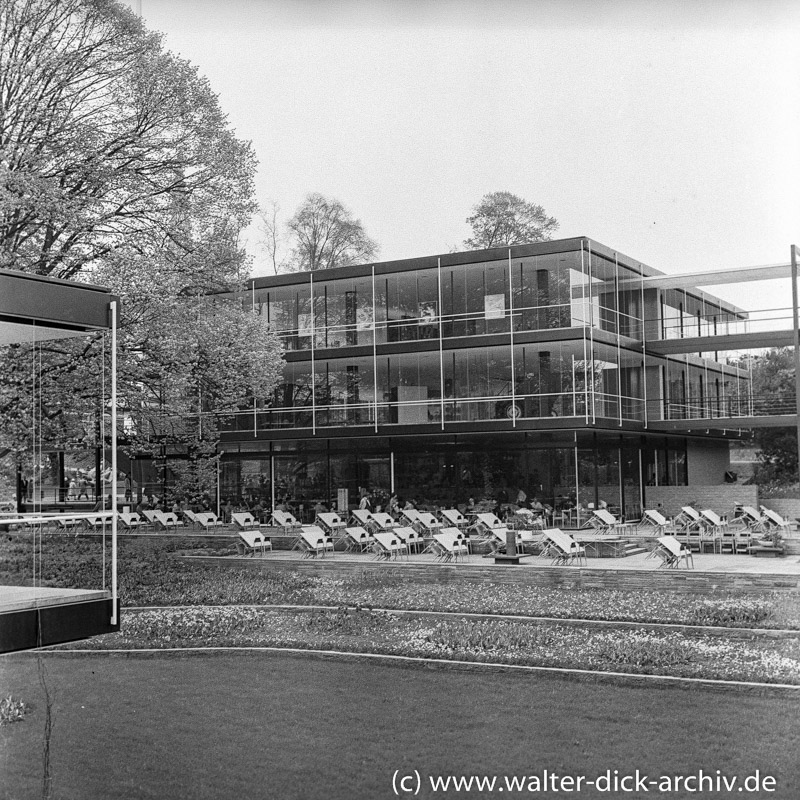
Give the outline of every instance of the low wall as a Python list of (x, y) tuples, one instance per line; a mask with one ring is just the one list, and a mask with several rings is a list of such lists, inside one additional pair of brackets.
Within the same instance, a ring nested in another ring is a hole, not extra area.
[(699, 510), (710, 509), (721, 515), (726, 515), (732, 519), (736, 504), (758, 507), (758, 486), (752, 485), (723, 484), (712, 486), (649, 486), (645, 488), (646, 508), (659, 510), (663, 514), (670, 517), (679, 514), (682, 506), (691, 505)]
[(532, 568), (483, 564), (475, 566), (466, 564), (452, 565), (415, 564), (411, 562), (380, 563), (371, 561), (337, 561), (335, 556), (306, 561), (252, 557), (236, 557), (180, 556), (190, 562), (237, 569), (247, 568), (267, 572), (296, 572), (339, 580), (370, 580), (373, 576), (392, 581), (446, 584), (465, 581), (492, 584), (525, 584), (532, 587), (663, 591), (710, 594), (731, 590), (759, 593), (778, 590), (797, 592), (800, 588), (800, 575), (704, 572), (696, 570), (606, 570), (598, 568), (582, 568), (539, 566)]
[(800, 499), (770, 499), (768, 498), (761, 501), (765, 507), (776, 512), (787, 520), (793, 522), (800, 517)]

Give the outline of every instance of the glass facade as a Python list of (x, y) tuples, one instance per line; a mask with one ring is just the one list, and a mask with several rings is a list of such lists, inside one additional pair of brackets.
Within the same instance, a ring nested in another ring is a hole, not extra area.
[[(284, 378), (272, 395), (226, 421), (223, 492), (281, 495), (331, 501), (337, 488), (348, 488), (355, 499), (360, 486), (395, 492), (437, 504), (463, 503), (471, 495), (523, 490), (557, 506), (561, 497), (589, 504), (603, 500), (631, 516), (646, 486), (686, 483), (686, 439), (655, 440), (646, 430), (648, 422), (724, 415), (747, 408), (749, 384), (743, 364), (722, 362), (701, 353), (678, 356), (648, 352), (642, 341), (724, 333), (729, 320), (742, 317), (711, 297), (645, 286), (645, 269), (585, 239), (481, 253), (469, 253), (258, 280), (243, 301), (266, 318), (286, 348)], [(247, 441), (252, 457), (237, 448)]]

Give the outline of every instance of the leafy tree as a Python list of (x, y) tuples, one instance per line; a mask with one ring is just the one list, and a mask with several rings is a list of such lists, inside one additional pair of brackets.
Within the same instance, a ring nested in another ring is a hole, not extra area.
[[(259, 317), (218, 296), (241, 288), (249, 264), (238, 239), (255, 208), (252, 196), (256, 161), (249, 144), (235, 138), (213, 92), (192, 66), (164, 50), (160, 35), (149, 32), (128, 8), (108, 0), (0, 0), (0, 266), (56, 277), (86, 280), (108, 286), (121, 297), (119, 380), (120, 402), (127, 409), (126, 436), (130, 450), (182, 453), (193, 464), (190, 471), (198, 475), (197, 458), (212, 460), (217, 438), (216, 414), (270, 394), (280, 368), (280, 346)], [(59, 340), (41, 345), (43, 434), (56, 444), (97, 445), (102, 407), (95, 388), (109, 354), (97, 341)], [(7, 377), (0, 392), (0, 445), (21, 454), (31, 449), (29, 425), (33, 392), (30, 347), (6, 348), (0, 368)]]
[(294, 265), (297, 270), (318, 270), (373, 261), (380, 247), (366, 233), (363, 226), (339, 200), (324, 197), (318, 193), (310, 193), (287, 225), (295, 237)]
[(468, 249), (482, 249), (551, 240), (553, 232), (558, 229), (558, 223), (555, 218), (547, 216), (543, 207), (529, 202), (509, 192), (502, 191), (486, 194), (474, 208), (472, 213), (466, 220), (472, 229), (473, 235), (463, 242)]
[[(794, 410), (795, 396), (795, 367), (793, 350), (789, 348), (774, 349), (754, 358), (752, 372), (754, 404), (763, 405), (766, 412), (779, 413)], [(754, 430), (754, 439), (759, 449), (757, 453), (759, 464), (756, 473), (756, 480), (760, 483), (796, 483), (798, 479), (797, 427), (759, 428)], [(792, 408), (786, 409), (788, 403)]]

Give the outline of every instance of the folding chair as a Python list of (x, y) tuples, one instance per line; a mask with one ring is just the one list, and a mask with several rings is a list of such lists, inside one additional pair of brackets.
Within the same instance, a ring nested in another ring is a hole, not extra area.
[(436, 559), (442, 562), (457, 561), (461, 557), (468, 555), (469, 549), (463, 537), (463, 534), (456, 528), (448, 528), (433, 534), (431, 544), (432, 552), (436, 552)]
[(334, 546), (332, 538), (325, 533), (318, 525), (305, 525), (300, 528), (298, 537), (296, 541), (296, 547), (301, 550), (304, 558), (315, 557), (319, 555), (324, 556), (326, 552), (334, 552)]
[(338, 514), (334, 512), (325, 512), (316, 514), (316, 521), (329, 535), (333, 536), (342, 532), (346, 526), (346, 522), (342, 521)]
[(624, 531), (628, 526), (623, 522), (614, 517), (607, 509), (594, 509), (591, 516), (587, 522), (585, 527), (590, 525), (598, 534), (610, 534), (620, 530)]
[(655, 552), (661, 559), (660, 567), (664, 567), (670, 569), (678, 569), (682, 560), (688, 569), (691, 561), (691, 568), (694, 569), (693, 559), (693, 555), (690, 547), (685, 547), (673, 536), (663, 536), (658, 538), (658, 546)]
[(431, 535), (443, 529), (444, 525), (434, 517), (433, 513), (427, 512), (417, 512), (416, 520), (412, 523), (412, 527), (421, 534)]
[(765, 525), (767, 529), (775, 528), (787, 534), (791, 532), (791, 523), (776, 512), (769, 509), (761, 505), (761, 510), (764, 516)]
[(210, 511), (207, 511), (196, 514), (196, 517), (201, 526), (208, 532), (212, 528), (225, 527), (225, 523), (218, 518), (216, 514)]
[(137, 530), (147, 526), (147, 522), (141, 519), (138, 513), (134, 512), (118, 512), (118, 518), (126, 530)]
[(171, 512), (163, 512), (157, 510), (153, 512), (154, 526), (163, 530), (176, 530), (182, 525), (175, 514)]
[(399, 526), (383, 532), (389, 532), (401, 540), (408, 548), (411, 553), (416, 547), (418, 551), (424, 544), (424, 540), (422, 535), (412, 527), (404, 526)]
[(254, 555), (256, 550), (260, 550), (262, 557), (267, 550), (272, 550), (272, 544), (270, 538), (264, 534), (260, 530), (248, 529), (241, 529), (237, 531), (244, 553), (250, 552), (251, 557)]
[(586, 565), (586, 557), (585, 548), (575, 541), (571, 535), (565, 533), (559, 529), (550, 529), (542, 532), (548, 545), (541, 554), (552, 558), (552, 565), (568, 565), (577, 561), (579, 565), (582, 559)]
[(377, 560), (385, 560), (396, 559), (404, 553), (407, 557), (409, 552), (407, 546), (401, 539), (390, 532), (378, 532), (373, 533), (373, 551)]
[(442, 518), (446, 525), (462, 529), (469, 527), (469, 520), (457, 509), (442, 509), (441, 514)]
[(669, 522), (658, 510), (645, 510), (641, 522), (647, 525), (653, 526), (658, 534), (664, 535)]
[(364, 552), (372, 546), (374, 540), (371, 534), (364, 528), (360, 526), (353, 526), (344, 528), (345, 536), (345, 541), (346, 549), (350, 552)]
[(372, 527), (371, 520), (372, 522), (372, 514), (370, 511), (363, 509), (353, 509), (351, 513), (352, 518), (356, 525), (364, 528), (368, 528)]
[(255, 519), (251, 513), (247, 512), (233, 512), (231, 515), (232, 521), (240, 531), (253, 530), (260, 530), (261, 524)]
[(290, 512), (286, 511), (274, 510), (271, 516), (272, 525), (275, 527), (282, 528), (285, 533), (295, 532), (303, 526)]

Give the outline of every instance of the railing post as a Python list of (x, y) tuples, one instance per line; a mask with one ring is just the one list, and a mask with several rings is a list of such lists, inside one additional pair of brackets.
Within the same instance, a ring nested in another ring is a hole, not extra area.
[(797, 416), (796, 421), (798, 456), (798, 470), (800, 473), (800, 322), (799, 318), (797, 277), (798, 279), (797, 256), (798, 248), (796, 244), (791, 246), (791, 270), (793, 326), (794, 346), (796, 409)]

